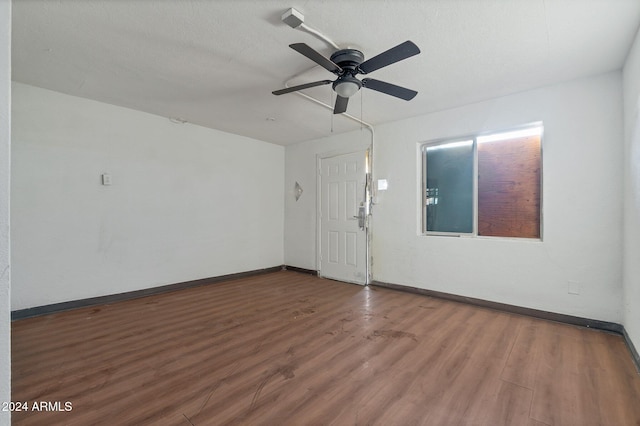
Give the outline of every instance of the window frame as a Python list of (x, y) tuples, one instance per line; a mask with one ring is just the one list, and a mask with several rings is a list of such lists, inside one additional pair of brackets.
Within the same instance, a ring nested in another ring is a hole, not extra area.
[[(420, 163), (421, 183), (420, 199), (421, 207), (421, 236), (429, 236), (462, 237), (488, 239), (515, 240), (522, 241), (542, 242), (544, 233), (544, 208), (543, 204), (544, 184), (544, 174), (543, 170), (544, 158), (544, 126), (542, 122), (534, 122), (523, 125), (499, 130), (475, 133), (470, 135), (435, 139), (420, 143), (420, 151), (421, 159)], [(539, 238), (519, 237), (513, 237), (478, 235), (478, 138), (507, 133), (524, 131), (536, 128), (540, 129), (540, 181), (539, 220)], [(427, 174), (426, 170), (427, 162), (427, 148), (464, 141), (472, 141), (473, 159), (473, 194), (472, 211), (473, 219), (472, 232), (468, 233), (461, 232), (427, 231)]]

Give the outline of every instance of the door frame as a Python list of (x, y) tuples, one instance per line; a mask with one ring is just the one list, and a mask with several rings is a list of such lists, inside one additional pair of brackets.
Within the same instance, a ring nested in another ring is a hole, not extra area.
[(348, 154), (363, 153), (365, 160), (365, 190), (366, 194), (365, 205), (366, 218), (365, 223), (365, 255), (366, 259), (365, 264), (365, 286), (371, 284), (370, 232), (371, 198), (371, 178), (372, 174), (371, 167), (371, 146), (353, 150), (353, 148), (347, 149), (334, 150), (322, 153), (316, 154), (316, 212), (316, 263), (318, 276), (322, 277), (321, 265), (322, 245), (322, 229), (321, 222), (322, 200), (322, 185), (321, 178), (322, 160)]

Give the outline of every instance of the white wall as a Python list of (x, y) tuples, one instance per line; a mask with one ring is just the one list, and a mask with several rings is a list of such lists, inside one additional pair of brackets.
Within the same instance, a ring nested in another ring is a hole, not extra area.
[[(0, 401), (11, 401), (11, 372), (10, 361), (11, 357), (10, 344), (10, 290), (11, 286), (10, 269), (10, 183), (11, 98), (11, 1), (0, 1)], [(0, 412), (0, 424), (10, 424), (10, 412)]]
[[(14, 83), (13, 88), (13, 140), (12, 223), (13, 277), (12, 310), (19, 309), (276, 266), (283, 264), (283, 209), (284, 147), (188, 124), (175, 124), (162, 117)], [(111, 173), (113, 186), (101, 186), (101, 173)]]
[(625, 205), (624, 212), (624, 256), (623, 265), (624, 299), (624, 316), (623, 321), (628, 334), (633, 342), (636, 349), (640, 350), (640, 205), (640, 32), (639, 32), (627, 59), (623, 72), (624, 113), (625, 135), (624, 174), (625, 179), (624, 192)]
[[(376, 127), (376, 140), (374, 158), (374, 179), (386, 178), (390, 188), (379, 196), (379, 205), (373, 206), (372, 231), (373, 280), (435, 290), (543, 310), (615, 322), (621, 322), (622, 286), (621, 268), (622, 246), (622, 114), (621, 73), (608, 74), (544, 88)], [(536, 121), (544, 121), (544, 242), (479, 238), (425, 237), (420, 235), (420, 181), (418, 148), (420, 142), (484, 131), (499, 130)], [(315, 224), (315, 205), (288, 202), (285, 211), (287, 229), (292, 228), (285, 240), (286, 264), (314, 269), (315, 235), (308, 231), (297, 237), (306, 224)], [(310, 169), (315, 153), (340, 145), (346, 148), (358, 133), (286, 147), (287, 186), (301, 175), (308, 181), (314, 171)], [(580, 296), (568, 295), (568, 281), (580, 282)]]

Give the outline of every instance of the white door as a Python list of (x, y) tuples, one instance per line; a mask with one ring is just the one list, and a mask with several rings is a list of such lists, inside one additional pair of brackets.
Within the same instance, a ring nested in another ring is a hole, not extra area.
[(366, 284), (367, 280), (367, 255), (365, 217), (365, 209), (366, 197), (365, 193), (366, 177), (366, 152), (359, 152), (327, 158), (321, 158), (320, 163), (320, 225), (319, 229), (320, 237), (320, 276), (347, 282)]

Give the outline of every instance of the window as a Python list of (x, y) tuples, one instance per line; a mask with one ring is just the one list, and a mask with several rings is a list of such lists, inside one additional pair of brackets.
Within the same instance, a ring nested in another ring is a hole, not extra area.
[(423, 145), (423, 231), (428, 234), (474, 235), (500, 237), (541, 238), (541, 145), (542, 125), (536, 125), (521, 129), (472, 137), (447, 140)]

